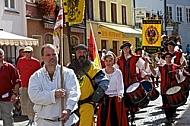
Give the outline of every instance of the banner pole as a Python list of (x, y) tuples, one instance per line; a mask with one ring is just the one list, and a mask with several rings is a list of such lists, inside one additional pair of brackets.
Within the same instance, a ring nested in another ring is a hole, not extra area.
[[(60, 72), (61, 80), (61, 87), (63, 90), (64, 86), (64, 78), (63, 63), (64, 61), (63, 56), (64, 46), (63, 48), (64, 39), (63, 35), (64, 25), (64, 20), (62, 20), (63, 22), (63, 28), (62, 26), (60, 33), (61, 31), (60, 36), (60, 41), (61, 39), (60, 44), (60, 62), (61, 68)], [(61, 112), (63, 112), (64, 108), (65, 98), (61, 98)], [(63, 0), (60, 0), (60, 8), (62, 8), (62, 3), (63, 5), (62, 1)], [(62, 126), (64, 126), (64, 124), (62, 121)], [(64, 15), (65, 14), (61, 15), (64, 16)]]

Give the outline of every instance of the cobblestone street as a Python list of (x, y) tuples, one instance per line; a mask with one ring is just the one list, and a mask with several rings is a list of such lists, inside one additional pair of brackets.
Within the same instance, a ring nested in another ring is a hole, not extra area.
[[(165, 110), (161, 109), (162, 103), (161, 96), (159, 96), (159, 98), (154, 101), (150, 101), (147, 107), (144, 108), (139, 111), (136, 115), (136, 121), (135, 121), (137, 126), (164, 126), (165, 124), (165, 116), (164, 111)], [(190, 110), (189, 106), (190, 98), (188, 97), (186, 104), (177, 108), (177, 113), (176, 120), (173, 125), (174, 126), (189, 126), (190, 124)], [(159, 87), (155, 89), (159, 90)]]

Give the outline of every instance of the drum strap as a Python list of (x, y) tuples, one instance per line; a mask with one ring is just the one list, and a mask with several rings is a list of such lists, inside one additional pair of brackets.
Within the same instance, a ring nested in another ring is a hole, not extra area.
[[(129, 65), (130, 63), (130, 58), (127, 60), (129, 60), (127, 64), (126, 58), (124, 61), (124, 67), (125, 65), (124, 69), (125, 67), (128, 71), (128, 77), (133, 79), (134, 78), (131, 73)], [(128, 78), (128, 80), (129, 80), (129, 79)]]
[[(172, 86), (172, 81), (176, 79), (174, 78), (172, 78), (172, 72), (169, 72), (168, 67), (169, 66), (172, 71), (173, 65), (166, 65), (164, 66), (166, 70), (167, 75), (166, 73), (165, 76), (165, 82), (166, 84), (169, 77), (169, 83), (170, 85), (168, 86)], [(171, 79), (170, 80), (170, 78), (171, 78)]]

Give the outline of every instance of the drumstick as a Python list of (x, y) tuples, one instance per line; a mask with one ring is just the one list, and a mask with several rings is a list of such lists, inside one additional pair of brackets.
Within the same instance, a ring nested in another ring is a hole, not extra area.
[(183, 70), (181, 69), (175, 69), (177, 70), (168, 71), (168, 73), (175, 72), (179, 70)]

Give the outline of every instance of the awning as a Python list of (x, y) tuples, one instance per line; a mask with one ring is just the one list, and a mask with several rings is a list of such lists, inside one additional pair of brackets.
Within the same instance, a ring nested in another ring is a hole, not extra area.
[(17, 46), (30, 46), (35, 45), (33, 46), (38, 46), (38, 40), (36, 39), (30, 38), (23, 36), (18, 35), (11, 33), (0, 30), (0, 45), (4, 45)]
[(126, 36), (131, 37), (140, 37), (141, 39), (142, 35), (142, 31), (138, 30), (136, 30), (127, 26), (121, 25), (113, 25), (103, 24), (99, 24), (103, 26), (111, 29), (114, 30), (124, 33)]

